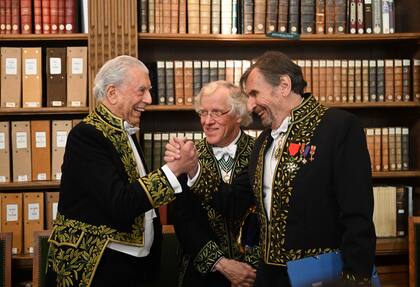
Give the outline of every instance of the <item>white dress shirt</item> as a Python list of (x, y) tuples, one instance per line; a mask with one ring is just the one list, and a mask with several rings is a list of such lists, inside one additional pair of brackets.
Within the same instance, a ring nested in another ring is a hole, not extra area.
[[(144, 257), (148, 255), (151, 247), (153, 243), (154, 235), (154, 231), (153, 220), (156, 216), (155, 210), (151, 209), (145, 213), (144, 224), (145, 229), (144, 232), (144, 247), (139, 247), (121, 243), (114, 242), (110, 242), (106, 247), (123, 253), (137, 257)], [(130, 146), (134, 154), (135, 159), (140, 177), (146, 176), (146, 171), (142, 162), (140, 156), (132, 138), (131, 135), (135, 133), (138, 129), (132, 126), (128, 123), (124, 121), (124, 126), (128, 136)], [(176, 194), (182, 192), (182, 188), (178, 180), (171, 170), (165, 165), (161, 167), (163, 171), (167, 177)]]
[(273, 138), (273, 142), (266, 152), (264, 160), (263, 186), (263, 199), (265, 208), (267, 215), (268, 220), (270, 220), (271, 213), (272, 193), (272, 187), (273, 181), (275, 176), (276, 168), (278, 161), (275, 156), (277, 149), (281, 147), (284, 143), (291, 116), (284, 119), (279, 128), (271, 131), (271, 135)]

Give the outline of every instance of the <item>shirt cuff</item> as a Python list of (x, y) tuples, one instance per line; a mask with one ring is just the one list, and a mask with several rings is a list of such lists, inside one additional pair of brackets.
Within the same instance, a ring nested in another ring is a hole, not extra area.
[(217, 270), (216, 271), (216, 266), (220, 261), (221, 260), (226, 257), (222, 256), (218, 259), (217, 260), (213, 265), (210, 271), (212, 272), (216, 272)]
[(166, 164), (161, 167), (161, 168), (164, 173), (168, 179), (169, 182), (174, 190), (174, 193), (177, 194), (182, 192), (182, 188), (180, 183), (177, 178), (167, 165)]
[(198, 164), (198, 168), (196, 173), (193, 178), (189, 178), (191, 177), (187, 176), (188, 179), (187, 182), (188, 187), (192, 187), (194, 185), (198, 178), (200, 173), (200, 169), (201, 169), (199, 162)]

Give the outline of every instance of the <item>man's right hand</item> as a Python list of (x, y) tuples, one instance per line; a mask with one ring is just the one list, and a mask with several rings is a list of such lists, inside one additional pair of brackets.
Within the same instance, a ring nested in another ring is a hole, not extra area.
[(238, 261), (231, 259), (223, 258), (217, 262), (214, 268), (221, 273), (231, 282), (232, 286), (249, 287), (253, 287), (256, 276), (256, 270), (252, 267), (246, 263)]
[(198, 166), (197, 152), (194, 145), (193, 141), (186, 141), (183, 139), (172, 138), (166, 146), (165, 156), (164, 158), (167, 163), (168, 169), (169, 167), (176, 177), (184, 173), (194, 174), (197, 172)]

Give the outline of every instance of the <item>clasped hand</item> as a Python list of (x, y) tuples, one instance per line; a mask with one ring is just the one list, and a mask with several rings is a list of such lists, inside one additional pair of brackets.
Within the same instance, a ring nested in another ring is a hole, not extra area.
[(165, 147), (166, 149), (164, 159), (168, 166), (175, 175), (175, 176), (179, 176), (180, 174), (187, 173), (191, 177), (193, 177), (197, 171), (198, 167), (197, 151), (194, 144), (191, 140), (187, 140), (183, 138), (172, 137)]

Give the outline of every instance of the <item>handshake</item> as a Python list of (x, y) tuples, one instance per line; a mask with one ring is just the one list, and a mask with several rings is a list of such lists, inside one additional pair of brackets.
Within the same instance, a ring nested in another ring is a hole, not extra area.
[(164, 159), (168, 167), (174, 174), (176, 176), (186, 173), (192, 178), (197, 173), (198, 169), (198, 163), (197, 152), (193, 142), (191, 140), (187, 140), (183, 138), (172, 137), (165, 147), (166, 149)]

